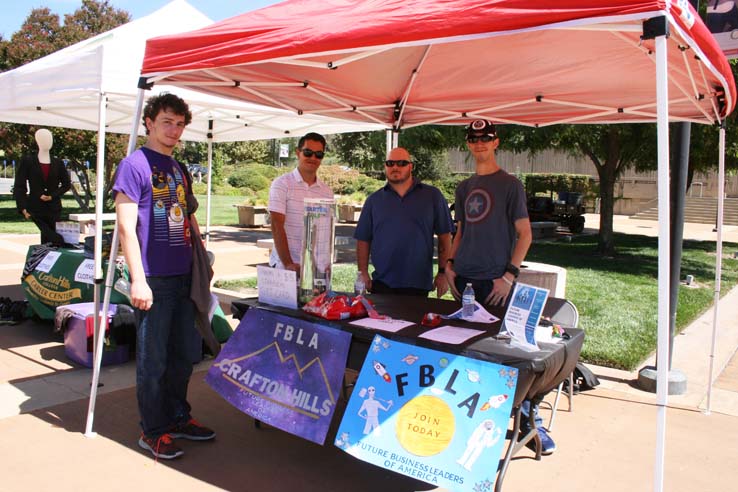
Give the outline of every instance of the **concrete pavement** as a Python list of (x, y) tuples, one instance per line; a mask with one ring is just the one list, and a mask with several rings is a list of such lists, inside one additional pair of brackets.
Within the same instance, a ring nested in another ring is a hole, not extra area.
[[(0, 491), (66, 491), (151, 489), (261, 491), (392, 491), (429, 490), (431, 486), (361, 463), (329, 445), (321, 447), (270, 428), (255, 429), (251, 420), (218, 397), (202, 380), (210, 361), (198, 364), (189, 396), (197, 418), (215, 427), (219, 437), (212, 443), (184, 443), (186, 457), (174, 462), (155, 462), (135, 446), (138, 432), (133, 363), (104, 367), (95, 420), (96, 439), (83, 437), (91, 372), (66, 360), (61, 340), (47, 324), (28, 321), (16, 326), (0, 326), (0, 473)], [(596, 390), (576, 395), (572, 413), (562, 401), (553, 434), (559, 449), (538, 463), (526, 449), (510, 466), (504, 490), (594, 491), (653, 490), (656, 434), (656, 396), (634, 388), (635, 373), (592, 367), (602, 383)], [(738, 477), (734, 464), (738, 429), (738, 289), (727, 294), (720, 303), (717, 348), (713, 364), (716, 377), (709, 416), (704, 413), (712, 329), (712, 309), (693, 323), (675, 340), (674, 365), (688, 377), (688, 393), (668, 400), (664, 491), (733, 490)], [(212, 232), (209, 248), (216, 253), (216, 278), (242, 277), (255, 272), (255, 265), (266, 261), (267, 250), (255, 247), (256, 239), (269, 236), (269, 231), (219, 227)], [(38, 236), (2, 235), (0, 239), (0, 294), (20, 299), (19, 277), (27, 248)], [(615, 217), (615, 231), (657, 236), (656, 223)], [(687, 239), (715, 240), (711, 225), (689, 224), (684, 228)], [(738, 243), (738, 227), (725, 230), (724, 240)], [(597, 216), (587, 215), (587, 227), (596, 227)]]

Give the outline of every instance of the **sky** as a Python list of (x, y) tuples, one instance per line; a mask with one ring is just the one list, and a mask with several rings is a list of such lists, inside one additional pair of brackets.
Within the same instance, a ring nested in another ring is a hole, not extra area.
[[(81, 0), (0, 0), (0, 33), (6, 41), (18, 30), (33, 8), (48, 7), (52, 13), (58, 14), (62, 23), (65, 14), (72, 13), (82, 5)], [(252, 10), (273, 4), (279, 0), (187, 0), (187, 2), (213, 20), (218, 21)], [(108, 0), (115, 8), (125, 10), (135, 19), (145, 16), (167, 4), (171, 0)]]

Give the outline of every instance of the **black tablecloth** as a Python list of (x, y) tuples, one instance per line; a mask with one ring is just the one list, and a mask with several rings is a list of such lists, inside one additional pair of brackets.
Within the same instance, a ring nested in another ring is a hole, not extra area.
[[(340, 321), (325, 320), (303, 311), (258, 303), (256, 299), (237, 300), (232, 303), (232, 314), (239, 320), (249, 308), (265, 309), (296, 318), (302, 319), (350, 332), (352, 337), (348, 368), (360, 369), (375, 334), (379, 333), (387, 338), (482, 360), (486, 360), (516, 368), (519, 372), (514, 404), (517, 408), (525, 398), (532, 399), (553, 389), (570, 374), (577, 362), (584, 338), (583, 330), (564, 326), (569, 338), (557, 343), (541, 343), (539, 351), (530, 352), (511, 346), (508, 342), (494, 338), (499, 333), (501, 321), (492, 324), (474, 323), (457, 320), (445, 320), (444, 324), (483, 330), (483, 333), (459, 345), (447, 344), (417, 337), (429, 329), (419, 324), (425, 313), (451, 314), (459, 308), (459, 303), (438, 299), (374, 294), (369, 296), (379, 313), (417, 323), (394, 333), (372, 330), (350, 324), (350, 320)], [(556, 298), (548, 298), (544, 311), (544, 316), (552, 314), (566, 301)], [(489, 308), (490, 313), (502, 319), (504, 315), (503, 307)]]

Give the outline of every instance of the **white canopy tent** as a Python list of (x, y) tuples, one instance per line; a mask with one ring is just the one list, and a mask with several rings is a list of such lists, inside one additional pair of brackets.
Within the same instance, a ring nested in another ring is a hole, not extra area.
[[(210, 19), (183, 0), (175, 0), (153, 13), (14, 69), (0, 74), (0, 121), (97, 131), (100, 123), (98, 119), (100, 99), (104, 95), (105, 120), (103, 126), (106, 132), (129, 134), (136, 103), (138, 75), (143, 59), (146, 40), (153, 37), (196, 29), (212, 24)], [(206, 141), (210, 132), (214, 143), (263, 139), (304, 134), (308, 129), (327, 134), (341, 132), (380, 129), (381, 125), (352, 125), (337, 119), (311, 116), (233, 100), (166, 85), (156, 85), (151, 92), (174, 92), (188, 102), (193, 113), (193, 121), (183, 133), (183, 140)], [(139, 135), (144, 131), (143, 125), (139, 125)], [(214, 132), (208, 129), (212, 119)]]
[[(105, 133), (142, 134), (141, 109), (145, 92), (137, 88), (147, 38), (201, 28), (213, 23), (210, 19), (183, 0), (174, 0), (153, 13), (14, 69), (0, 74), (0, 121), (17, 123), (98, 131), (96, 170), (98, 191), (104, 189)], [(293, 112), (220, 97), (166, 85), (156, 85), (150, 93), (173, 92), (188, 102), (194, 118), (183, 134), (183, 140), (208, 142), (208, 169), (212, 163), (212, 143), (300, 136), (309, 131), (327, 134), (344, 132), (377, 130), (384, 127), (377, 123), (349, 122), (323, 116), (297, 114)], [(102, 284), (102, 200), (96, 200), (95, 279), (97, 285)], [(98, 356), (93, 375), (93, 388), (87, 432), (90, 436), (100, 361)], [(210, 180), (208, 180), (206, 239), (210, 228)], [(110, 284), (105, 293), (102, 312), (107, 312)], [(99, 333), (101, 318), (96, 318), (95, 333)], [(135, 145), (135, 137), (129, 141), (129, 154)], [(100, 305), (99, 289), (96, 289), (95, 304)], [(111, 283), (113, 262), (107, 275)]]

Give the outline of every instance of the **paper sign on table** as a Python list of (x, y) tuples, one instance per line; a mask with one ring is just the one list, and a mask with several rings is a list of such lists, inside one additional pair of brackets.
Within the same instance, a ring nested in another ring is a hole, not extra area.
[(372, 329), (381, 330), (389, 332), (396, 332), (401, 330), (406, 327), (414, 325), (415, 323), (403, 320), (388, 318), (380, 319), (367, 317), (350, 322), (350, 324)]
[(257, 266), (257, 276), (258, 296), (259, 302), (288, 308), (297, 309), (297, 289), (296, 272), (289, 270), (268, 267), (266, 266)]
[(95, 280), (94, 261), (93, 259), (85, 259), (78, 267), (75, 272), (74, 279), (75, 281), (89, 284), (93, 285)]
[(61, 253), (57, 251), (49, 251), (44, 258), (35, 268), (36, 271), (40, 271), (45, 273), (49, 273), (61, 255)]
[(480, 334), (484, 333), (485, 331), (466, 328), (447, 326), (442, 326), (426, 332), (418, 337), (445, 343), (454, 344), (460, 344)]
[(80, 224), (77, 222), (64, 221), (62, 222), (56, 222), (55, 226), (56, 232), (60, 234), (63, 238), (65, 243), (75, 245), (80, 242)]
[(503, 321), (503, 327), (521, 347), (533, 350), (538, 350), (535, 338), (535, 331), (539, 321), (549, 293), (548, 289), (517, 283), (512, 294), (512, 299), (509, 305)]

